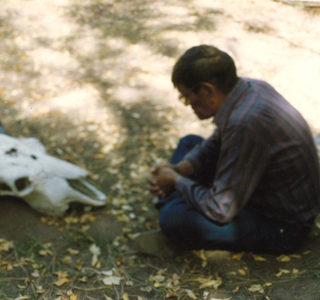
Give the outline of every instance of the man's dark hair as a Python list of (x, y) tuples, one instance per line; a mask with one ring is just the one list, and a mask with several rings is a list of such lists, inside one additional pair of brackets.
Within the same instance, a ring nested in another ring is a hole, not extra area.
[(235, 64), (232, 58), (226, 53), (212, 46), (206, 45), (202, 45), (189, 48), (178, 60), (173, 68), (172, 77), (172, 81), (175, 87), (181, 84), (190, 89), (195, 87), (202, 82), (207, 82), (212, 84), (218, 88), (222, 93), (227, 94), (230, 92), (235, 85), (238, 79), (236, 72)]

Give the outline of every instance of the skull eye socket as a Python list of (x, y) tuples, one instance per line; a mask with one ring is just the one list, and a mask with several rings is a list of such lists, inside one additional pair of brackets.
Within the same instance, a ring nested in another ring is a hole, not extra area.
[(18, 152), (16, 148), (11, 148), (11, 149), (5, 152), (5, 154), (13, 156), (17, 156), (17, 152)]
[(0, 182), (0, 190), (3, 191), (12, 191), (10, 187), (10, 186), (3, 182)]
[(28, 177), (23, 177), (21, 178), (20, 178), (15, 181), (15, 185), (18, 191), (21, 191), (25, 189), (31, 185), (31, 182), (30, 182)]

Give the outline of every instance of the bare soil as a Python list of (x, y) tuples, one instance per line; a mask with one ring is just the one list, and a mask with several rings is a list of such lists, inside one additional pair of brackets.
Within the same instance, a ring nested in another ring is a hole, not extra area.
[[(109, 201), (105, 208), (92, 208), (73, 204), (62, 218), (48, 218), (30, 209), (21, 199), (1, 198), (0, 208), (0, 299), (130, 299), (235, 299), (309, 300), (320, 299), (320, 247), (319, 230), (314, 228), (306, 243), (292, 256), (278, 257), (267, 255), (256, 257), (249, 253), (233, 256), (231, 260), (207, 261), (201, 253), (190, 253), (168, 260), (138, 255), (131, 243), (135, 233), (158, 228), (157, 214), (153, 207), (155, 199), (146, 189), (146, 179), (150, 166), (160, 160), (169, 158), (179, 138), (188, 133), (209, 136), (214, 128), (210, 121), (199, 122), (190, 110), (180, 103), (170, 81), (170, 73), (175, 60), (189, 47), (203, 43), (212, 44), (230, 53), (237, 63), (239, 75), (267, 80), (300, 110), (315, 134), (320, 133), (320, 103), (319, 99), (320, 63), (320, 15), (318, 10), (271, 1), (199, 0), (195, 1), (113, 0), (2, 0), (0, 15), (0, 119), (12, 137), (36, 137), (45, 145), (49, 154), (76, 164), (88, 170), (90, 174), (89, 181), (107, 194)], [(92, 244), (101, 249), (97, 263), (93, 262)]]

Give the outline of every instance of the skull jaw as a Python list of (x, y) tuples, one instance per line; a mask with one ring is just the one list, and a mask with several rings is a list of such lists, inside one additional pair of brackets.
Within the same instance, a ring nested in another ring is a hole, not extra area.
[(98, 206), (104, 206), (107, 202), (107, 196), (104, 194), (89, 183), (83, 178), (76, 180), (78, 182), (78, 186), (83, 186), (80, 191), (76, 189), (69, 184), (68, 181), (63, 178), (54, 177), (56, 178), (47, 178), (40, 181), (35, 185), (33, 192), (23, 198), (33, 209), (49, 216), (62, 216), (69, 207), (69, 203), (76, 202), (87, 205)]

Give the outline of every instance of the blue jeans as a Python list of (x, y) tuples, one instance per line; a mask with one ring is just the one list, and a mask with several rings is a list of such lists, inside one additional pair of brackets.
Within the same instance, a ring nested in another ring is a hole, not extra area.
[[(248, 252), (276, 254), (289, 253), (297, 249), (303, 243), (312, 228), (301, 225), (294, 225), (269, 219), (261, 215), (256, 213), (245, 207), (230, 223), (221, 225), (208, 220), (205, 216), (200, 213), (191, 205), (185, 201), (179, 193), (176, 191), (167, 197), (159, 200), (156, 206), (160, 211), (159, 220), (160, 226), (164, 233), (178, 246), (184, 249), (213, 249), (226, 250), (240, 252), (244, 251)], [(192, 148), (203, 140), (200, 136), (189, 135), (181, 139), (171, 161), (172, 165), (178, 163)]]

